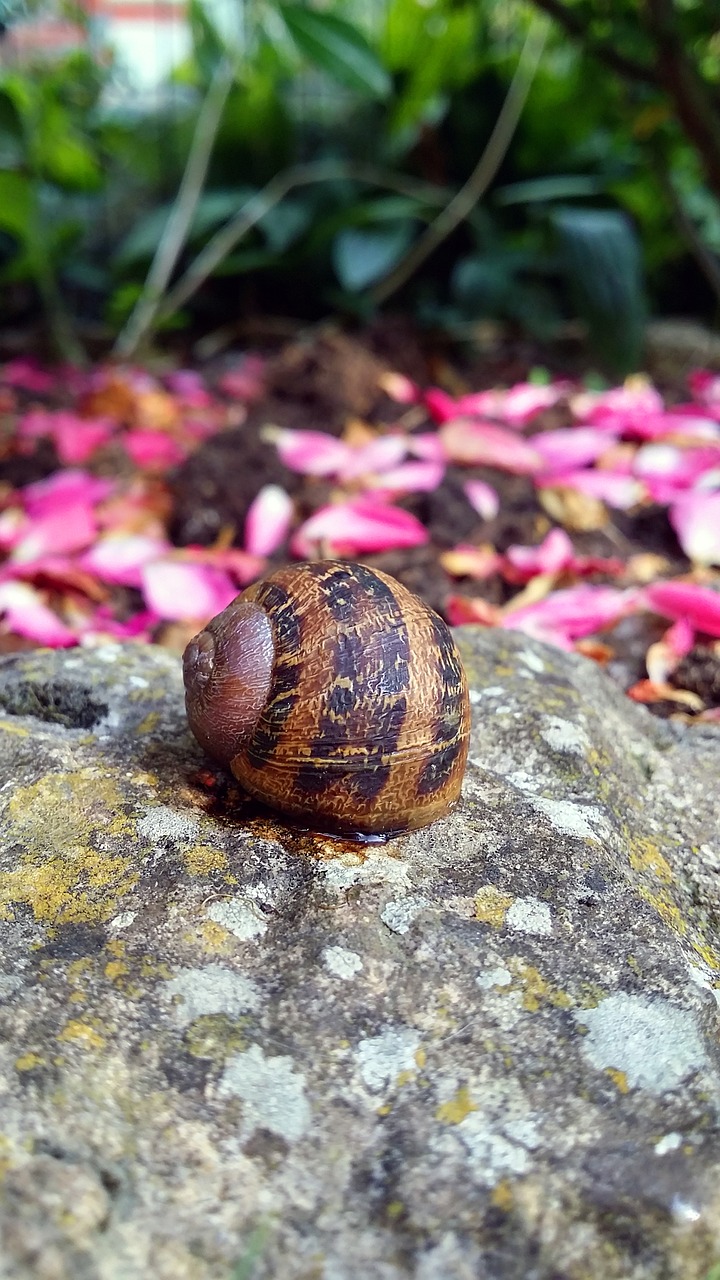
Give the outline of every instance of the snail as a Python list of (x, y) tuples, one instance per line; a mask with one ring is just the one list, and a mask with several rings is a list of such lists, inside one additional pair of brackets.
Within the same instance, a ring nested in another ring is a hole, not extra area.
[(286, 566), (246, 589), (189, 642), (183, 657), (187, 715), (191, 730), (202, 747), (231, 771), (251, 797), (313, 829), (363, 837), (383, 836), (424, 826), (449, 811), (459, 796), (469, 743), (469, 699), (465, 673), (446, 622), (392, 577), (359, 564), (329, 560)]

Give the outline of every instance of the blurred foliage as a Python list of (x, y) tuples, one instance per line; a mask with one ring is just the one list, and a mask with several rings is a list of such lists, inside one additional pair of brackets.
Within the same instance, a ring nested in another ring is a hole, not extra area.
[(720, 72), (720, 35), (707, 0), (646, 0), (641, 21), (634, 0), (504, 0), (331, 0), (313, 5), (297, 0), (239, 0), (237, 33), (214, 20), (209, 2), (190, 0), (192, 52), (156, 100), (144, 106), (122, 90), (120, 71), (92, 45), (47, 64), (0, 67), (0, 278), (6, 287), (6, 314), (39, 295), (57, 346), (73, 355), (70, 318), (103, 326), (109, 342), (141, 298), (148, 269), (165, 236), (202, 107), (222, 63), (230, 59), (232, 74), (175, 268), (174, 280), (268, 183), (292, 166), (337, 161), (334, 177), (292, 184), (227, 251), (189, 303), (153, 323), (207, 328), (253, 308), (313, 318), (331, 311), (362, 317), (372, 314), (374, 288), (388, 280), (421, 234), (473, 172), (489, 141), (530, 28), (548, 21), (548, 39), (518, 128), (487, 195), (392, 298), (392, 304), (414, 310), (422, 322), (463, 335), (482, 317), (498, 318), (543, 339), (554, 336), (572, 318), (584, 320), (599, 361), (616, 375), (637, 366), (646, 311), (673, 311), (680, 287), (697, 312), (710, 319), (717, 305), (710, 266), (720, 251), (720, 205), (713, 177), (713, 147), (674, 96), (672, 55), (678, 41), (700, 89), (698, 112), (716, 110)]

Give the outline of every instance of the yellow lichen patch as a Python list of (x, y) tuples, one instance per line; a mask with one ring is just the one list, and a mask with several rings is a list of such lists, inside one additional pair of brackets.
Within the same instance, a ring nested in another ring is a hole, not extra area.
[(5, 720), (0, 720), (0, 731), (19, 736), (27, 737), (29, 734), (29, 730)]
[(626, 1073), (621, 1070), (613, 1068), (607, 1068), (606, 1073), (621, 1094), (626, 1094), (630, 1091)]
[(115, 913), (119, 899), (132, 890), (139, 877), (130, 858), (96, 851), (90, 847), (64, 845), (62, 856), (48, 855), (37, 861), (25, 860), (17, 869), (0, 874), (0, 908), (9, 909), (13, 903), (24, 903), (31, 907), (37, 920), (58, 923), (99, 923), (108, 919)]
[(197, 844), (184, 851), (182, 855), (186, 872), (191, 875), (206, 875), (216, 871), (224, 871), (227, 867), (227, 858), (223, 851), (207, 845)]
[(95, 923), (105, 921), (116, 909), (117, 901), (132, 888), (138, 879), (131, 858), (92, 847), (95, 841), (101, 845), (131, 828), (122, 811), (122, 796), (113, 782), (97, 770), (85, 769), (74, 772), (52, 774), (34, 784), (17, 790), (8, 805), (8, 838), (24, 850), (18, 866), (0, 875), (0, 911), (7, 917), (14, 902), (30, 905), (37, 919), (50, 923)]
[(478, 1110), (478, 1106), (472, 1100), (467, 1086), (460, 1086), (453, 1098), (439, 1106), (436, 1113), (436, 1119), (442, 1123), (449, 1124), (460, 1124), (470, 1113)]
[(129, 970), (128, 964), (121, 960), (112, 960), (107, 963), (104, 970), (105, 976), (112, 982), (116, 982), (123, 977), (128, 974)]
[(708, 966), (715, 971), (720, 971), (720, 954), (710, 945), (704, 942), (693, 942), (692, 947)]
[[(51, 774), (31, 785), (17, 790), (8, 804), (8, 814), (13, 830), (11, 834), (31, 852), (41, 852), (56, 841), (64, 845), (85, 844), (96, 830), (107, 830), (108, 821), (116, 822), (122, 811), (122, 797), (115, 783), (99, 770), (87, 768), (72, 772)], [(128, 829), (127, 820), (123, 820), (123, 829)]]
[(397, 1221), (402, 1216), (405, 1211), (405, 1205), (400, 1201), (390, 1201), (386, 1208), (386, 1217), (391, 1221)]
[(223, 1013), (199, 1016), (185, 1032), (184, 1041), (187, 1052), (194, 1057), (212, 1060), (218, 1064), (224, 1063), (229, 1056), (247, 1049), (247, 1038), (245, 1028), (248, 1020), (245, 1018), (233, 1019)]
[(512, 896), (502, 892), (494, 885), (490, 884), (482, 887), (475, 896), (475, 919), (488, 924), (495, 928), (501, 928), (504, 923), (505, 915), (513, 900)]
[(417, 1066), (421, 1069), (425, 1067), (427, 1060), (427, 1054), (425, 1049), (421, 1046), (415, 1051), (414, 1058)]
[(105, 1038), (96, 1031), (89, 1023), (78, 1020), (70, 1020), (58, 1036), (58, 1041), (76, 1043), (81, 1047), (92, 1050), (101, 1049), (105, 1043)]
[(520, 984), (523, 990), (523, 1006), (527, 1011), (536, 1012), (544, 1002), (560, 1008), (569, 1008), (574, 1003), (570, 996), (544, 979), (538, 970), (517, 957), (511, 957), (507, 962), (507, 967)]
[(640, 886), (638, 891), (640, 896), (653, 907), (662, 920), (676, 933), (682, 936), (686, 934), (688, 926), (678, 907), (668, 896), (666, 892), (653, 893), (644, 886)]
[(105, 949), (109, 954), (115, 958), (119, 958), (125, 955), (126, 949), (126, 943), (120, 939), (110, 939), (105, 945)]
[(15, 1064), (15, 1068), (19, 1073), (31, 1071), (46, 1064), (46, 1059), (42, 1056), (34, 1052), (27, 1052), (16, 1059)]
[(510, 1183), (507, 1179), (502, 1179), (492, 1190), (490, 1198), (492, 1205), (504, 1212), (510, 1212), (514, 1205), (514, 1197), (512, 1187)]
[(203, 950), (206, 954), (221, 955), (230, 955), (236, 950), (236, 942), (230, 931), (214, 921), (207, 920), (198, 925), (197, 933)]
[(397, 1075), (395, 1083), (397, 1087), (402, 1087), (415, 1081), (416, 1077), (416, 1072), (412, 1069), (405, 1069)]
[(655, 843), (645, 838), (636, 838), (630, 843), (629, 862), (632, 869), (639, 872), (649, 872), (656, 876), (663, 883), (672, 883), (673, 875), (672, 870)]
[(160, 720), (159, 712), (155, 711), (150, 711), (136, 728), (135, 732), (139, 734), (151, 734), (157, 727)]

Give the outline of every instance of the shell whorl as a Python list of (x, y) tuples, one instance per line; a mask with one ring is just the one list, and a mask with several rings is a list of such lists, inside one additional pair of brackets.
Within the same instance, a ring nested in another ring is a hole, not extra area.
[(352, 833), (384, 833), (424, 825), (448, 810), (459, 794), (468, 748), (469, 706), (465, 678), (452, 636), (443, 620), (394, 579), (361, 565), (323, 561), (284, 568), (248, 589), (240, 599), (260, 607), (271, 621), (275, 656), (266, 700), (255, 726), (231, 761), (232, 771), (248, 792), (258, 799), (317, 828)]

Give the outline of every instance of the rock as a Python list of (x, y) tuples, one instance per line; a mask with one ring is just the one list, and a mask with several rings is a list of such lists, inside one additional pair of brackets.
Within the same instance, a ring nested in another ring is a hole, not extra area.
[(442, 823), (382, 846), (360, 847), (304, 834), (250, 808), (232, 783), (206, 762), (186, 731), (178, 662), (162, 650), (134, 647), (15, 654), (0, 666), (0, 903), (2, 938), (0, 1061), (1, 1276), (13, 1280), (231, 1280), (331, 1280), (613, 1279), (710, 1280), (720, 1259), (720, 1070), (718, 1040), (720, 969), (720, 730), (658, 721), (632, 702), (594, 665), (509, 632), (466, 629), (458, 633), (473, 689), (474, 734), (462, 804)]

